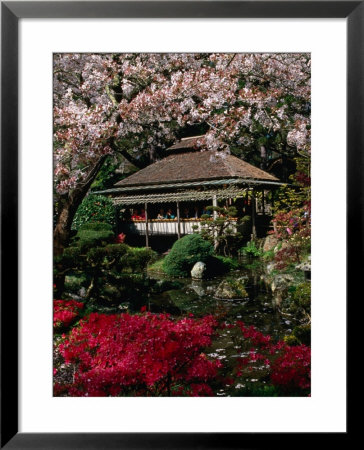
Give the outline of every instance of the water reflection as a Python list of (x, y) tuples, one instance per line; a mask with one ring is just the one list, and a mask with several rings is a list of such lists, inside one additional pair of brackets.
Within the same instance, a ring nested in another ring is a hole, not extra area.
[[(284, 335), (288, 334), (295, 325), (294, 319), (288, 320), (282, 317), (272, 304), (271, 294), (259, 283), (259, 274), (247, 270), (234, 273), (234, 277), (246, 277), (246, 290), (249, 298), (232, 300), (215, 299), (214, 294), (218, 286), (224, 278), (223, 277), (205, 280), (178, 279), (179, 287), (150, 295), (149, 300), (149, 311), (157, 313), (169, 313), (175, 318), (192, 314), (196, 317), (212, 314), (216, 316), (222, 321), (233, 323), (240, 319), (247, 325), (253, 325), (262, 332), (270, 335), (275, 339), (282, 339)], [(238, 332), (234, 329), (226, 329), (219, 332), (207, 352), (210, 357), (223, 360), (226, 376), (230, 374), (237, 358), (245, 355), (237, 344), (238, 340), (234, 335)], [(218, 396), (238, 395), (243, 386), (226, 385), (218, 390)], [(260, 370), (257, 366), (257, 373), (253, 373), (251, 382), (258, 378)], [(159, 276), (157, 281), (166, 280), (166, 277)]]

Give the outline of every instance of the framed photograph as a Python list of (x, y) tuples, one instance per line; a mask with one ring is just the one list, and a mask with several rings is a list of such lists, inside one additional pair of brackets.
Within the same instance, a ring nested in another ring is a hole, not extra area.
[(1, 446), (5, 448), (257, 448), (278, 440), (292, 446), (299, 435), (303, 442), (335, 434), (335, 439), (348, 439), (347, 382), (347, 302), (358, 284), (362, 267), (352, 256), (362, 236), (363, 2), (188, 1), (40, 2), (13, 2), (1, 2), (2, 63), (1, 166), (2, 241), (1, 352)]

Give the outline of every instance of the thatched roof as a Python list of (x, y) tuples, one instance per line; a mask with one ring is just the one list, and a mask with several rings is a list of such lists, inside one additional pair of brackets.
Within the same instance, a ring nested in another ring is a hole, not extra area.
[(244, 180), (250, 180), (274, 182), (280, 181), (276, 177), (234, 156), (219, 152), (201, 151), (178, 154), (173, 154), (145, 168), (115, 184), (115, 187), (147, 185), (165, 183), (211, 180), (237, 178)]

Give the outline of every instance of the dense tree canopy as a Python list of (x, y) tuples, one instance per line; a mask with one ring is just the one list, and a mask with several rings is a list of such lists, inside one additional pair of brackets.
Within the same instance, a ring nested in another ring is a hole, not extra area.
[(244, 158), (254, 153), (263, 158), (267, 148), (282, 154), (294, 156), (310, 151), (310, 56), (306, 54), (55, 54), (54, 59), (54, 126), (55, 192), (59, 199), (59, 212), (58, 233), (68, 227), (76, 209), (92, 183), (108, 155), (119, 154), (138, 167), (143, 167), (163, 155), (164, 149), (194, 125), (203, 125), (207, 132), (200, 144), (212, 151), (230, 151)]

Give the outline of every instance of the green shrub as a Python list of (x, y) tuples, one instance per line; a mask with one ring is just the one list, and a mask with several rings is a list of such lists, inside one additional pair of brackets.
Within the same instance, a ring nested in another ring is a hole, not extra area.
[(295, 286), (293, 291), (291, 295), (293, 301), (296, 305), (301, 307), (309, 314), (310, 314), (311, 308), (311, 283), (310, 281), (306, 281)]
[(271, 250), (269, 250), (263, 253), (263, 259), (266, 261), (272, 261), (274, 258), (275, 254), (273, 249)]
[(239, 230), (239, 226), (236, 230), (236, 222), (229, 220), (237, 217), (237, 209), (234, 207), (224, 207), (208, 206), (206, 211), (213, 211), (217, 213), (217, 217), (207, 214), (203, 214), (201, 217), (200, 227), (193, 227), (197, 232), (197, 228), (199, 228), (199, 234), (214, 245), (215, 253), (224, 255), (225, 256), (232, 256), (237, 254), (239, 249), (243, 242), (243, 237)]
[(123, 272), (128, 271), (132, 273), (139, 272), (143, 271), (147, 266), (151, 262), (155, 260), (158, 254), (151, 249), (143, 247), (141, 248), (128, 247), (128, 251), (123, 256), (121, 261), (123, 268)]
[(74, 293), (78, 293), (81, 288), (84, 287), (88, 287), (88, 283), (89, 281), (84, 273), (80, 275), (70, 275), (66, 276), (65, 281), (65, 289), (67, 292)]
[(98, 222), (102, 222), (110, 224), (113, 229), (116, 223), (116, 215), (115, 208), (113, 204), (111, 199), (107, 197), (98, 195), (90, 194), (83, 200), (81, 204), (78, 208), (73, 221), (72, 226), (72, 230), (79, 230), (84, 224)]
[(239, 261), (236, 259), (228, 257), (221, 256), (217, 256), (217, 258), (219, 258), (227, 268), (229, 271), (234, 270), (238, 270), (240, 266)]
[(105, 256), (110, 260), (117, 258), (121, 258), (123, 256), (128, 252), (130, 248), (128, 245), (124, 244), (109, 244), (104, 247), (105, 252)]
[(93, 232), (100, 231), (100, 232), (107, 231), (113, 231), (112, 225), (108, 223), (104, 222), (89, 222), (84, 224), (79, 228), (79, 232), (82, 231), (82, 232), (87, 231), (95, 231)]
[(191, 234), (183, 237), (175, 242), (170, 252), (164, 260), (163, 268), (168, 275), (178, 277), (184, 277), (189, 276), (191, 270), (194, 264), (199, 261), (206, 262), (208, 257), (212, 255), (213, 251), (213, 247), (211, 243), (205, 240), (198, 234)]
[(164, 260), (163, 258), (157, 260), (148, 266), (148, 271), (152, 273), (156, 273), (163, 274), (165, 273), (163, 268)]
[(88, 223), (80, 227), (73, 241), (74, 245), (81, 248), (81, 251), (84, 251), (90, 248), (98, 246), (103, 246), (111, 242), (114, 238), (114, 234), (112, 230), (112, 226), (107, 223), (101, 223), (98, 222), (94, 223)]
[(73, 261), (74, 260), (80, 257), (81, 253), (81, 251), (79, 247), (68, 247), (64, 249), (64, 252), (61, 258), (62, 258), (62, 261), (67, 260)]
[(124, 244), (112, 244), (102, 247), (94, 247), (88, 250), (86, 257), (88, 263), (93, 266), (97, 265), (106, 269), (112, 270), (118, 273), (126, 272), (131, 273), (136, 273), (141, 272), (146, 268), (147, 264), (155, 259), (156, 253), (152, 250), (148, 248), (134, 248)]
[(59, 262), (58, 263), (65, 268), (74, 267), (77, 262), (80, 258), (81, 254), (81, 249), (78, 247), (67, 247), (69, 248), (65, 248), (63, 254), (59, 257), (55, 263)]
[(246, 247), (243, 247), (241, 250), (243, 254), (248, 255), (255, 257), (259, 257), (262, 256), (262, 252), (258, 247), (257, 249), (255, 242), (253, 241), (251, 241), (247, 243)]

